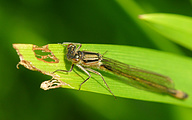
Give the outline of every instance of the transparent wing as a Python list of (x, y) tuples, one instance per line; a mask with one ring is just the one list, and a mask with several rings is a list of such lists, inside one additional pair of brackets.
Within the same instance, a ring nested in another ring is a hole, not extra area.
[(168, 92), (171, 90), (169, 89), (174, 89), (174, 85), (172, 81), (169, 77), (153, 72), (141, 69), (137, 67), (125, 64), (121, 62), (105, 57), (104, 56), (101, 62), (102, 62), (101, 68), (102, 67), (114, 73), (125, 77), (129, 79), (130, 85), (134, 86), (135, 87), (151, 91), (160, 92)]

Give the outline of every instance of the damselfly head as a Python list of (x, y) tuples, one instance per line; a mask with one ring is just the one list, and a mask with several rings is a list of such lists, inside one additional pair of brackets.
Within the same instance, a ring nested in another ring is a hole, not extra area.
[(72, 44), (69, 44), (67, 47), (67, 51), (68, 49), (67, 54), (73, 55), (74, 56), (76, 52), (76, 45)]
[(79, 59), (81, 52), (79, 51), (77, 51), (77, 46), (76, 45), (71, 43), (71, 45), (70, 43), (67, 47), (67, 59), (72, 62), (74, 63), (78, 63), (80, 59)]

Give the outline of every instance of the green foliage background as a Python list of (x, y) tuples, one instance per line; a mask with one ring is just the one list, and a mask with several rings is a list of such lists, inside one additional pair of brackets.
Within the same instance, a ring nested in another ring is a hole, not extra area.
[(65, 41), (100, 44), (113, 44), (134, 46), (155, 49), (180, 55), (192, 56), (191, 51), (180, 46), (170, 41), (146, 25), (143, 21), (138, 19), (138, 15), (150, 13), (171, 13), (192, 16), (191, 8), (191, 4), (189, 0), (156, 0), (104, 0), (100, 1), (96, 0), (64, 0), (60, 1), (46, 0), (21, 0), (17, 1), (11, 0), (0, 0), (0, 38), (1, 61), (0, 108), (0, 119), (4, 120), (23, 119), (33, 120), (48, 119), (121, 119), (159, 119), (180, 120), (191, 119), (192, 109), (171, 105), (127, 99), (120, 98), (116, 100), (111, 96), (101, 95), (99, 94), (73, 90), (69, 89), (57, 89), (48, 91), (44, 91), (39, 88), (42, 81), (50, 79), (50, 77), (37, 72), (27, 70), (27, 69), (21, 66), (19, 71), (15, 67), (19, 60), (18, 56), (12, 46), (13, 43), (27, 43), (39, 45), (43, 45), (51, 43), (61, 43)]

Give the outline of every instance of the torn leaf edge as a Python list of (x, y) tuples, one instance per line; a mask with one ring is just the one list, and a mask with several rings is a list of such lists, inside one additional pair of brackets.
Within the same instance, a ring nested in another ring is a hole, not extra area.
[[(45, 81), (41, 83), (40, 88), (44, 90), (47, 90), (57, 88), (68, 85), (70, 87), (74, 89), (74, 87), (73, 87), (68, 84), (64, 82), (59, 79), (61, 77), (58, 75), (54, 75), (53, 73), (47, 72), (42, 71), (34, 66), (32, 63), (32, 62), (25, 60), (24, 61), (23, 55), (22, 55), (17, 47), (17, 46), (22, 45), (26, 45), (24, 44), (13, 44), (13, 47), (16, 51), (20, 59), (19, 63), (16, 66), (17, 69), (19, 69), (19, 65), (23, 65), (26, 68), (33, 71), (37, 71), (43, 74), (47, 75), (52, 76), (52, 79), (50, 80)], [(33, 46), (35, 45), (31, 44), (33, 48)], [(47, 47), (49, 46), (47, 45), (46, 45)], [(52, 86), (55, 85), (57, 86)], [(57, 80), (57, 84), (56, 82)]]

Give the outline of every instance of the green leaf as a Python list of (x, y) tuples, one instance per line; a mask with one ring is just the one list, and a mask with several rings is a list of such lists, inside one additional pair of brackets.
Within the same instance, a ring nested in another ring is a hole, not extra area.
[[(104, 77), (110, 88), (116, 97), (130, 98), (140, 100), (174, 104), (190, 107), (192, 107), (192, 99), (190, 96), (192, 93), (191, 85), (192, 87), (192, 59), (187, 57), (179, 56), (168, 53), (147, 49), (127, 46), (115, 45), (87, 44), (83, 44), (81, 50), (103, 53), (107, 52), (105, 55), (106, 57), (114, 59), (124, 63), (155, 72), (171, 77), (175, 84), (176, 89), (184, 91), (189, 94), (189, 98), (185, 100), (179, 100), (170, 96), (166, 95), (159, 94), (138, 89), (127, 84), (121, 81), (118, 76), (112, 73), (104, 71), (98, 70)], [(21, 61), (19, 63), (23, 65), (27, 68), (31, 70), (36, 70), (40, 72), (51, 76), (55, 79), (63, 81), (62, 87), (67, 88), (74, 89), (78, 90), (81, 83), (88, 77), (83, 71), (76, 67), (75, 66), (71, 73), (57, 72), (54, 75), (52, 72), (58, 69), (69, 70), (71, 65), (71, 63), (66, 60), (65, 56), (65, 46), (58, 44), (49, 44), (45, 47), (38, 47), (31, 44), (13, 44), (13, 47), (16, 49)], [(84, 84), (82, 86), (81, 90), (111, 95), (107, 88), (103, 82), (100, 76), (95, 74), (91, 73), (92, 77)], [(41, 55), (44, 57), (40, 57), (41, 52), (34, 54), (34, 50), (41, 50), (44, 52), (50, 52), (48, 53)], [(48, 57), (53, 60), (45, 60)], [(33, 79), (38, 79), (37, 77)]]
[(166, 37), (175, 42), (191, 50), (192, 50), (192, 18), (190, 17), (185, 16), (181, 15), (173, 14), (168, 14), (157, 13), (153, 14), (148, 14), (140, 15), (139, 18), (145, 21), (155, 30)]

